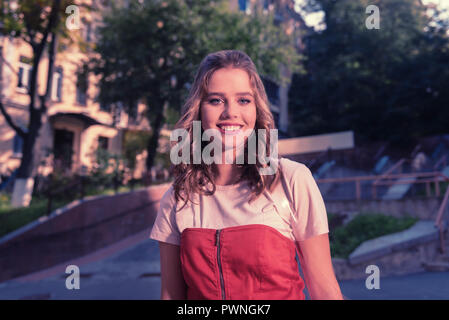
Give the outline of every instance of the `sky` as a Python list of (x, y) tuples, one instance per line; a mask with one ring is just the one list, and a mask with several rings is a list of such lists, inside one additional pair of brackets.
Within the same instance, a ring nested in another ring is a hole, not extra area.
[[(300, 9), (301, 4), (305, 3), (307, 1), (305, 0), (295, 0), (296, 5), (295, 6), (295, 10), (298, 12), (302, 14), (307, 25), (310, 26), (314, 27), (315, 30), (321, 30), (325, 27), (323, 26), (319, 26), (319, 23), (323, 21), (324, 16), (323, 12), (319, 12), (308, 14), (307, 15), (303, 12)], [(447, 9), (448, 11), (444, 16), (444, 17), (449, 18), (449, 0), (422, 0), (423, 4), (435, 3), (436, 4), (442, 9)]]

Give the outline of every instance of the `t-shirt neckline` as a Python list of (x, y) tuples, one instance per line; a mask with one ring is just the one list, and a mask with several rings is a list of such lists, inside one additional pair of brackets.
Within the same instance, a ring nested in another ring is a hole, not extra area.
[(234, 184), (226, 185), (215, 185), (217, 191), (218, 190), (226, 190), (235, 189), (240, 187), (244, 184), (248, 183), (249, 182), (245, 180)]

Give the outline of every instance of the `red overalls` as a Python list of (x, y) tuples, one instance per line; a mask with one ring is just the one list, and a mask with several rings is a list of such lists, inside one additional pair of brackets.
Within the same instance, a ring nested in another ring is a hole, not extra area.
[(272, 227), (258, 224), (230, 227), (222, 229), (188, 228), (182, 232), (180, 247), (182, 270), (187, 287), (187, 299), (209, 299), (216, 300), (221, 299), (244, 300), (272, 300), (305, 299), (303, 291), (304, 283), (299, 274), (298, 267), (295, 257), (295, 243)]

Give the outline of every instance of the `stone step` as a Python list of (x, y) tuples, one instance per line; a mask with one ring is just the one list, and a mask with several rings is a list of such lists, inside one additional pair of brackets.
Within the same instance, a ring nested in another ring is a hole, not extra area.
[(403, 231), (382, 236), (374, 239), (368, 240), (359, 245), (349, 256), (349, 264), (355, 264), (381, 257), (394, 252), (407, 250), (407, 249), (417, 245), (434, 241), (438, 241), (438, 230), (435, 226), (433, 220), (420, 220), (411, 227)]
[(423, 265), (426, 271), (435, 272), (445, 271), (449, 271), (449, 262), (424, 262)]

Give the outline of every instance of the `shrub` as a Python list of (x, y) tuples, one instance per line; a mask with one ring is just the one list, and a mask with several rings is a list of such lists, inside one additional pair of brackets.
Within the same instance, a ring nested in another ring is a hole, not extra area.
[(396, 218), (394, 217), (376, 213), (363, 213), (358, 215), (346, 225), (337, 227), (333, 230), (330, 230), (330, 237), (331, 255), (334, 257), (347, 258), (351, 252), (355, 250), (362, 242), (385, 235), (402, 231), (411, 227), (419, 219), (408, 216), (401, 218)]

